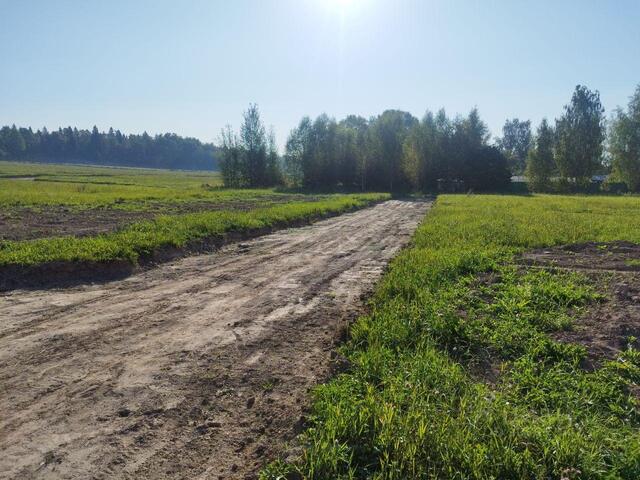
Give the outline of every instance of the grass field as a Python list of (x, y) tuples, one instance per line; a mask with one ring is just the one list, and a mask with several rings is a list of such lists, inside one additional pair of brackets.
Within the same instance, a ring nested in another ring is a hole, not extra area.
[(63, 205), (75, 209), (84, 209), (102, 207), (131, 210), (144, 210), (156, 203), (170, 203), (196, 201), (220, 202), (234, 200), (264, 200), (279, 195), (271, 189), (255, 190), (230, 190), (221, 188), (221, 180), (218, 173), (209, 172), (172, 171), (147, 169), (98, 167), (86, 166), (37, 164), (10, 162), (0, 162), (0, 207), (23, 206), (35, 208), (56, 205)]
[[(0, 233), (0, 265), (33, 265), (56, 261), (103, 261), (124, 260), (135, 263), (141, 255), (149, 254), (162, 247), (182, 247), (188, 243), (228, 232), (264, 228), (317, 217), (330, 213), (338, 213), (389, 197), (383, 194), (343, 195), (309, 195), (281, 193), (272, 189), (238, 190), (221, 188), (219, 175), (211, 172), (189, 172), (59, 165), (46, 165), (0, 162), (0, 225), (15, 238), (3, 241)], [(31, 234), (46, 223), (53, 223), (40, 238)], [(31, 235), (23, 240), (19, 235)]]
[[(532, 249), (585, 242), (626, 240), (640, 244), (640, 197), (443, 195), (415, 234), (413, 244), (394, 260), (372, 299), (370, 313), (356, 322), (342, 351), (350, 368), (315, 391), (315, 404), (302, 440), (303, 452), (296, 462), (277, 461), (264, 469), (262, 478), (359, 478), (392, 479), (421, 478), (484, 479), (519, 478), (542, 479), (640, 478), (640, 356), (634, 336), (616, 358), (606, 358), (586, 369), (588, 350), (585, 345), (558, 340), (558, 332), (572, 331), (578, 318), (607, 301), (600, 285), (585, 271), (567, 268), (531, 268), (521, 263), (521, 255)], [(283, 225), (357, 207), (389, 197), (385, 194), (304, 196), (268, 190), (231, 190), (220, 188), (218, 175), (205, 172), (179, 172), (52, 165), (30, 165), (0, 162), (0, 227), (21, 224), (29, 231), (52, 216), (82, 226), (109, 212), (105, 229), (101, 234), (53, 235), (25, 240), (0, 241), (0, 266), (68, 262), (124, 260), (131, 263), (163, 247), (182, 247), (194, 241), (227, 233)], [(627, 258), (624, 266), (640, 270), (637, 258)], [(127, 215), (127, 223), (111, 222)], [(612, 253), (602, 246), (603, 256)]]
[(403, 479), (412, 478), (485, 479), (545, 479), (640, 478), (640, 412), (637, 392), (640, 379), (640, 353), (631, 347), (594, 369), (584, 369), (585, 347), (552, 339), (554, 332), (572, 328), (573, 320), (604, 298), (586, 274), (558, 269), (523, 269), (517, 262), (518, 254), (531, 248), (591, 241), (627, 240), (640, 243), (640, 199), (628, 197), (494, 196), (439, 196), (435, 207), (415, 234), (413, 245), (394, 260), (371, 302), (371, 312), (352, 325), (350, 338), (342, 350), (351, 368), (316, 390), (313, 412), (302, 439), (303, 453), (296, 463), (275, 462), (263, 471), (262, 478), (341, 478)]
[(285, 205), (250, 210), (246, 212), (228, 211), (205, 212), (174, 216), (161, 216), (152, 221), (138, 222), (117, 232), (91, 237), (59, 237), (17, 242), (0, 242), (0, 265), (12, 264), (17, 265), (32, 265), (56, 261), (103, 261), (126, 260), (132, 263), (136, 263), (140, 255), (149, 254), (162, 247), (183, 247), (190, 241), (194, 241), (231, 232), (259, 229), (317, 217), (330, 213), (338, 213), (354, 208), (364, 206), (371, 202), (386, 198), (381, 194), (364, 194), (360, 195), (337, 195), (329, 199), (310, 202), (292, 202)]

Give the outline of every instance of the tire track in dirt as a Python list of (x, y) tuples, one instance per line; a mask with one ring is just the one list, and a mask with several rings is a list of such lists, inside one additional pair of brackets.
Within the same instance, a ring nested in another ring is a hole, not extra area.
[(128, 478), (137, 479), (188, 478), (253, 478), (262, 464), (278, 455), (302, 427), (310, 387), (326, 379), (332, 368), (332, 349), (349, 321), (362, 310), (362, 297), (370, 291), (389, 260), (406, 244), (431, 202), (393, 200), (363, 210), (223, 248), (215, 254), (188, 257), (118, 282), (59, 290), (15, 291), (0, 298), (0, 450), (0, 478)]

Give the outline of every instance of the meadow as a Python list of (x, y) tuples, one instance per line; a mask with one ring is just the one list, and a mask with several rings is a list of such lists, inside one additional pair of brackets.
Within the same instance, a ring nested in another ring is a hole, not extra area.
[[(340, 349), (348, 369), (315, 390), (313, 410), (301, 439), (302, 452), (295, 461), (276, 461), (261, 472), (264, 479), (288, 478), (453, 479), (563, 479), (640, 478), (640, 412), (639, 405), (640, 359), (636, 338), (631, 337), (616, 358), (602, 358), (594, 367), (586, 368), (587, 347), (557, 340), (558, 332), (574, 330), (577, 320), (595, 307), (608, 304), (606, 294), (586, 271), (557, 268), (526, 268), (519, 259), (525, 250), (583, 242), (640, 241), (640, 199), (634, 197), (442, 195), (415, 234), (412, 243), (391, 264), (370, 303), (370, 312), (352, 324), (349, 341)], [(596, 247), (608, 256), (606, 243)]]
[(15, 206), (22, 206), (40, 208), (47, 206), (60, 205), (75, 209), (84, 209), (102, 207), (130, 210), (144, 210), (157, 203), (162, 204), (195, 201), (206, 201), (217, 202), (244, 199), (250, 200), (255, 199), (263, 200), (269, 197), (276, 197), (277, 193), (272, 189), (240, 190), (227, 190), (220, 188), (222, 184), (220, 175), (215, 172), (179, 171), (127, 168), (96, 167), (73, 165), (43, 164), (11, 162), (0, 162), (0, 208)]
[[(283, 226), (361, 207), (390, 196), (384, 194), (336, 195), (315, 195), (295, 194), (268, 189), (222, 189), (219, 175), (211, 172), (174, 171), (0, 162), (0, 225), (4, 231), (0, 236), (0, 265), (36, 265), (49, 262), (114, 261), (122, 260), (135, 264), (141, 255), (148, 255), (164, 247), (183, 247), (189, 243), (229, 233)], [(35, 239), (33, 233), (41, 230), (43, 224), (49, 225)], [(14, 235), (3, 241), (2, 235)]]

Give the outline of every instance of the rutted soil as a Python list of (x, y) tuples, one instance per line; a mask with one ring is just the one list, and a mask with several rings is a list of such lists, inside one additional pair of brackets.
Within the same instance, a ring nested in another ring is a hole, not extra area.
[(370, 291), (389, 260), (405, 245), (431, 203), (394, 200), (297, 229), (286, 230), (225, 248), (214, 254), (184, 258), (114, 283), (57, 290), (15, 291), (0, 298), (0, 437), (0, 478), (128, 478), (135, 479), (254, 478), (260, 466), (285, 451), (285, 446), (302, 428), (312, 386), (324, 380), (342, 362), (331, 353), (337, 339), (344, 333), (346, 324), (363, 309), (362, 297)]
[(137, 209), (128, 210), (110, 207), (83, 209), (77, 209), (62, 205), (41, 206), (36, 209), (27, 207), (5, 207), (0, 210), (0, 241), (15, 241), (49, 237), (72, 236), (91, 236), (116, 231), (132, 223), (144, 220), (151, 220), (160, 215), (170, 215), (233, 209), (245, 211), (250, 209), (295, 201), (312, 201), (320, 198), (301, 195), (281, 195), (255, 200), (199, 201), (188, 201), (177, 203), (154, 202), (139, 205)]
[(606, 243), (591, 242), (537, 250), (524, 254), (522, 258), (525, 263), (531, 265), (576, 270), (585, 274), (597, 285), (598, 289), (605, 297), (602, 302), (591, 305), (585, 313), (574, 320), (573, 328), (568, 331), (557, 332), (551, 335), (559, 341), (582, 344), (587, 350), (587, 368), (594, 368), (606, 360), (614, 359), (631, 344), (635, 348), (640, 348), (640, 245), (622, 241)]

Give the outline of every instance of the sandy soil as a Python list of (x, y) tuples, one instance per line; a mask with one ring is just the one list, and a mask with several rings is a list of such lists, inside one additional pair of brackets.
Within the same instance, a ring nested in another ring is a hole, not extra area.
[(389, 260), (404, 246), (431, 203), (395, 200), (297, 229), (288, 230), (224, 248), (219, 253), (185, 258), (115, 283), (59, 290), (15, 291), (0, 298), (0, 451), (0, 478), (107, 478), (164, 479), (254, 478), (260, 466), (286, 450), (285, 446), (303, 427), (310, 389), (343, 363), (332, 351), (347, 322), (362, 310), (362, 297), (370, 291)]

